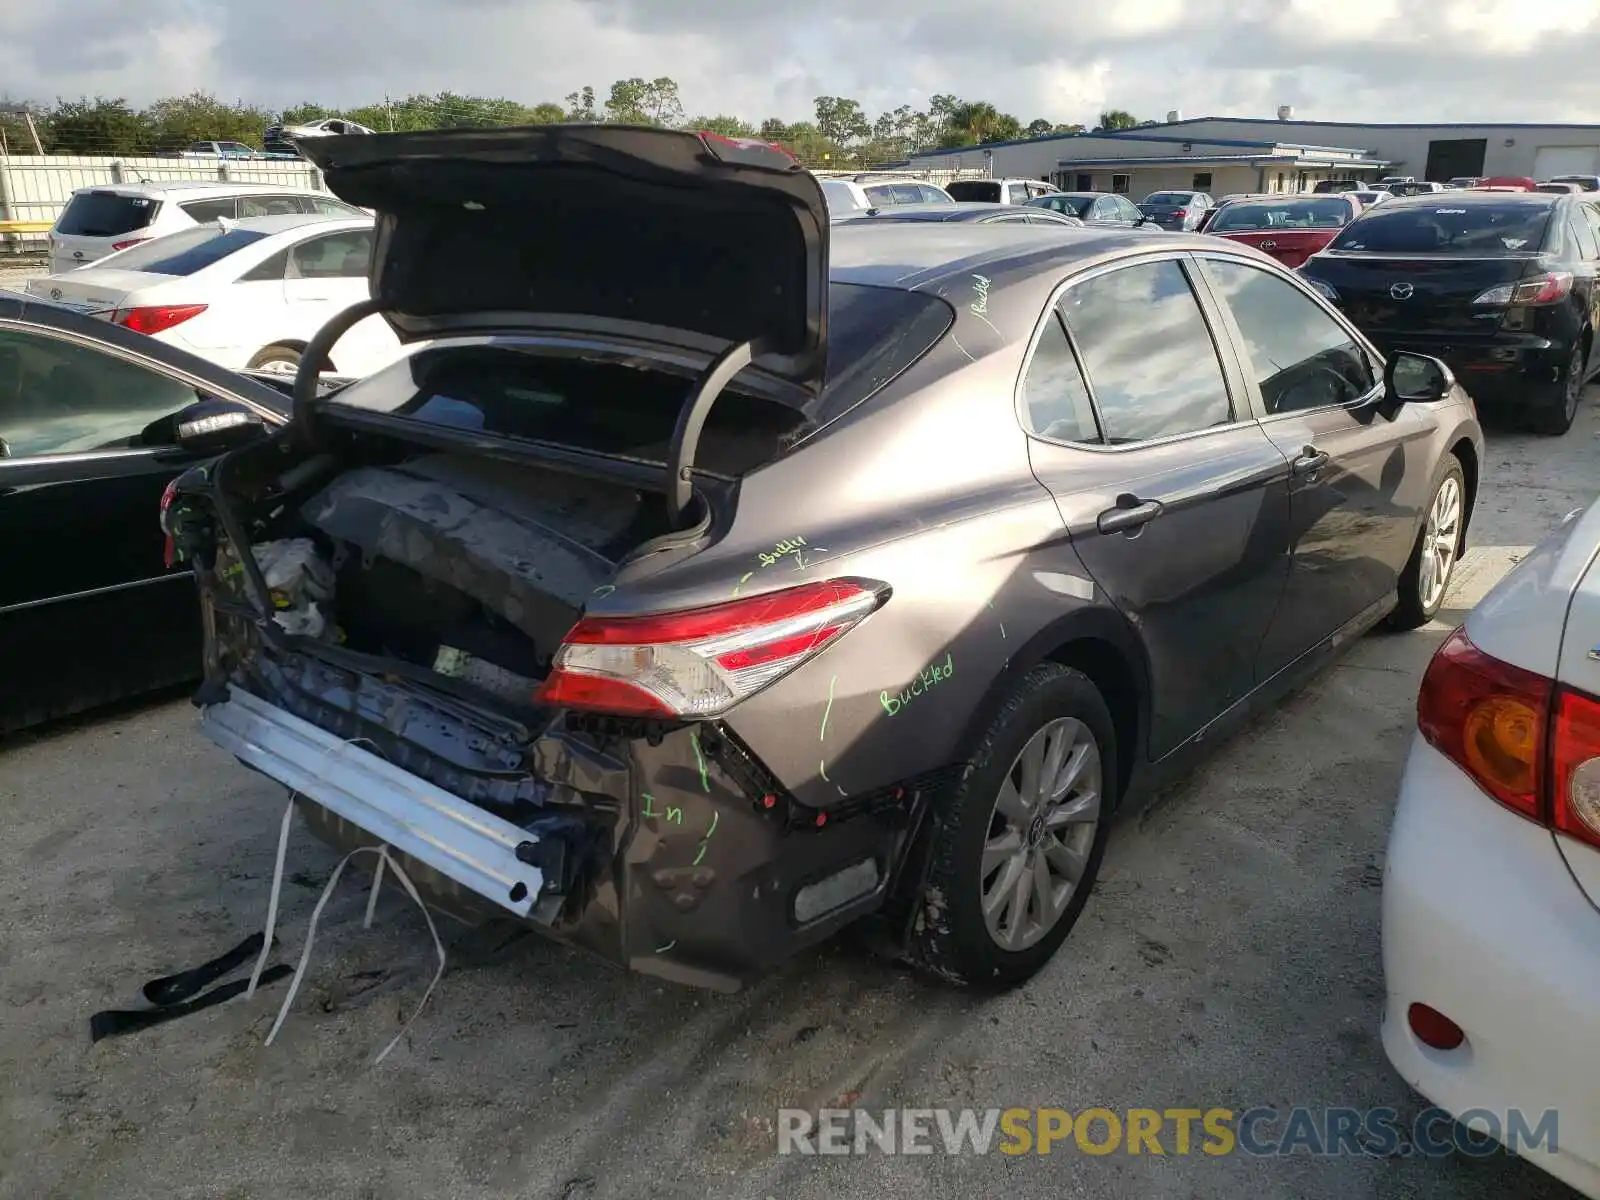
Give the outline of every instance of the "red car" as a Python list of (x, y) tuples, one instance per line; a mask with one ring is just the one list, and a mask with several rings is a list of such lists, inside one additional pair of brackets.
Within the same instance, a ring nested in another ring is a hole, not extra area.
[(1349, 193), (1330, 194), (1297, 194), (1241, 199), (1223, 205), (1205, 228), (1205, 233), (1247, 243), (1274, 257), (1290, 268), (1297, 267), (1312, 255), (1325, 248), (1346, 224), (1362, 211), (1362, 203)]
[(1531, 192), (1536, 190), (1537, 184), (1531, 177), (1496, 176), (1486, 178), (1473, 190), (1524, 191)]

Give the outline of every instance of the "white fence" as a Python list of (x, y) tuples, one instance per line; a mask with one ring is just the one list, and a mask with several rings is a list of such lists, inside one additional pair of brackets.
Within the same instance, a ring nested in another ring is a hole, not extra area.
[[(110, 158), (61, 155), (21, 156), (0, 153), (0, 228), (7, 223), (53, 223), (75, 189), (89, 186), (146, 182), (213, 181), (259, 183), (323, 191), (322, 175), (310, 162), (286, 160), (188, 159), (157, 157)], [(0, 236), (0, 244), (11, 250), (42, 250), (46, 244), (43, 232), (31, 231)]]

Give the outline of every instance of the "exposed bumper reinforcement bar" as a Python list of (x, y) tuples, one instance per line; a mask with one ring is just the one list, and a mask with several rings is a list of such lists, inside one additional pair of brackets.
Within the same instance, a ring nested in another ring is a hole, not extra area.
[(343, 740), (240, 689), (230, 688), (229, 700), (205, 708), (200, 727), (210, 739), (248, 765), (300, 793), (516, 916), (526, 917), (537, 900), (544, 882), (541, 869), (517, 859), (517, 846), (540, 841), (539, 837), (404, 771), (356, 745)]

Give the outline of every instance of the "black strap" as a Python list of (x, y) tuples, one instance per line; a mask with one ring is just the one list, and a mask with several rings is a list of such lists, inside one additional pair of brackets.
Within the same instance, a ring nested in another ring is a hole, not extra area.
[[(224, 1002), (245, 992), (249, 986), (249, 979), (241, 979), (223, 985), (197, 998), (149, 1009), (135, 1010), (107, 1010), (94, 1014), (90, 1020), (90, 1035), (92, 1043), (108, 1038), (147, 1028)], [(258, 982), (257, 987), (267, 986), (292, 974), (293, 968), (288, 964), (279, 964), (264, 970)], [(188, 972), (170, 978), (174, 980), (184, 979), (196, 972)], [(152, 984), (168, 982), (158, 979)], [(207, 968), (196, 968), (197, 972)]]
[(263, 944), (263, 934), (258, 931), (233, 949), (193, 969), (152, 980), (143, 986), (141, 993), (148, 1002), (157, 1006), (167, 1006), (190, 999), (210, 984), (232, 972), (259, 955)]

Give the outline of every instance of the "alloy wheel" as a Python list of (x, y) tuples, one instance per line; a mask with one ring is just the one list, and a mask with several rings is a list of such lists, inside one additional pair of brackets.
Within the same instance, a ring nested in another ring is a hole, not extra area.
[(1100, 746), (1087, 724), (1067, 716), (1047, 723), (1028, 740), (1005, 776), (992, 811), (980, 866), (981, 907), (989, 935), (1001, 949), (1015, 953), (1039, 942), (1058, 924), (1083, 879), (1102, 815), (1102, 770)]
[(1431, 614), (1442, 601), (1459, 548), (1462, 507), (1462, 492), (1459, 480), (1452, 474), (1440, 485), (1428, 514), (1422, 541), (1418, 588), (1424, 612)]

